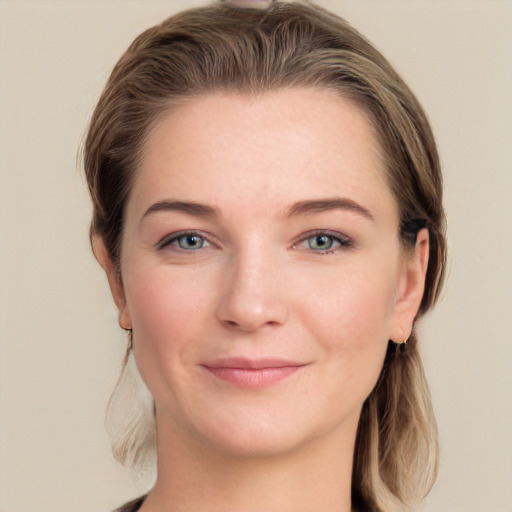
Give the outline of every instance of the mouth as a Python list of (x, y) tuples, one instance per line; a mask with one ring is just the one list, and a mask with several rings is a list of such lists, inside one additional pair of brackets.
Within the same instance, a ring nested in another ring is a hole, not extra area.
[(229, 383), (238, 387), (255, 389), (267, 387), (277, 384), (298, 371), (307, 364), (292, 361), (277, 359), (259, 359), (255, 360), (239, 358), (231, 358), (218, 360), (201, 365), (204, 369), (216, 378)]

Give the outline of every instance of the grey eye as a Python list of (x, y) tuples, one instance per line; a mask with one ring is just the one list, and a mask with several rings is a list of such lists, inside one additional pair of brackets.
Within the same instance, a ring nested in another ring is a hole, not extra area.
[(332, 248), (335, 242), (333, 237), (325, 234), (315, 235), (308, 238), (308, 245), (310, 249), (315, 250), (328, 250)]
[(179, 236), (176, 240), (178, 245), (181, 249), (190, 250), (197, 250), (202, 248), (205, 244), (205, 239), (199, 235), (193, 234), (186, 234)]

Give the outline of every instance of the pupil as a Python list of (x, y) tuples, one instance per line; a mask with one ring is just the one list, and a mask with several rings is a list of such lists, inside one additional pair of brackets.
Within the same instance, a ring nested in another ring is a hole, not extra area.
[(319, 235), (315, 237), (314, 237), (310, 243), (311, 248), (316, 249), (326, 249), (330, 248), (332, 245), (332, 238), (326, 235)]
[(198, 245), (199, 241), (197, 236), (193, 235), (191, 235), (187, 237), (187, 245), (191, 246), (195, 246)]
[(179, 239), (179, 244), (181, 248), (186, 249), (197, 249), (202, 247), (202, 238), (196, 235), (185, 235)]

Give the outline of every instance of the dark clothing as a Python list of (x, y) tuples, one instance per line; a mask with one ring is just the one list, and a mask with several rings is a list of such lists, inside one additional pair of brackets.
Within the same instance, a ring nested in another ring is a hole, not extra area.
[(146, 496), (142, 496), (123, 505), (114, 511), (115, 512), (137, 512), (141, 507), (144, 501)]

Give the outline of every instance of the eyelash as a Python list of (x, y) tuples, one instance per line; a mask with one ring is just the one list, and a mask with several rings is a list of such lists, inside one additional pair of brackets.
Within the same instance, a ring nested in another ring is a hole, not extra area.
[[(303, 236), (297, 242), (292, 245), (292, 249), (297, 249), (299, 244), (309, 241), (307, 249), (314, 253), (322, 255), (330, 254), (334, 254), (344, 249), (349, 249), (354, 246), (351, 239), (340, 233), (327, 230), (315, 230), (307, 233)], [(157, 248), (161, 250), (174, 244), (176, 244), (175, 250), (187, 252), (195, 252), (205, 248), (205, 242), (207, 247), (217, 245), (212, 242), (202, 233), (195, 231), (183, 231), (171, 234), (166, 237), (157, 244)], [(202, 241), (202, 245), (196, 249), (192, 248), (184, 248), (179, 246), (179, 240), (188, 238), (186, 237), (197, 237)], [(311, 247), (311, 242), (316, 238), (318, 242), (319, 237), (325, 237), (331, 242), (331, 246), (327, 249), (315, 248)]]
[(317, 230), (305, 234), (293, 247), (296, 248), (298, 244), (310, 241), (315, 238), (325, 237), (331, 240), (333, 244), (338, 244), (336, 247), (332, 248), (332, 246), (327, 249), (313, 249), (310, 243), (308, 248), (313, 252), (322, 255), (337, 253), (344, 249), (349, 249), (354, 246), (351, 239), (341, 233), (324, 230)]
[[(169, 235), (163, 239), (157, 244), (157, 248), (160, 250), (170, 246), (176, 242), (175, 250), (187, 252), (192, 252), (197, 251), (204, 248), (204, 244), (204, 243), (208, 243), (207, 247), (210, 246), (215, 246), (215, 244), (208, 239), (209, 238), (199, 232), (195, 231), (182, 231), (184, 232), (179, 232)], [(196, 249), (187, 249), (179, 246), (179, 240), (187, 238), (188, 237), (197, 237), (201, 239), (203, 243), (203, 245)]]

